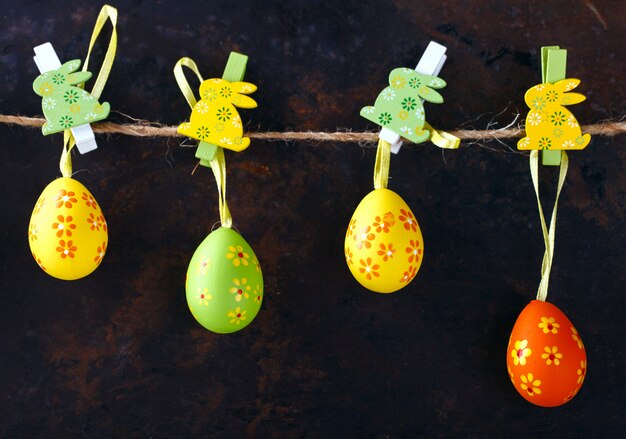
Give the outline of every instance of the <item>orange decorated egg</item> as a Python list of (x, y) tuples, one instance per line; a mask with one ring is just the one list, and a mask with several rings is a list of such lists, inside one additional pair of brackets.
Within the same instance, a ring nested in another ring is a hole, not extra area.
[(552, 407), (562, 405), (574, 397), (582, 386), (587, 368), (587, 359), (585, 349), (580, 336), (570, 320), (555, 306), (548, 302), (533, 300), (521, 312), (512, 330), (507, 350), (507, 363), (510, 379), (520, 395), (533, 404), (545, 407)]

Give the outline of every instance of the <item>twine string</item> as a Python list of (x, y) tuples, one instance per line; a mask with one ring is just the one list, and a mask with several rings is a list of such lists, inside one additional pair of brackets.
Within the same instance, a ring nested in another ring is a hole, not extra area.
[[(378, 132), (354, 132), (346, 131), (328, 132), (314, 131), (250, 132), (246, 131), (246, 135), (253, 139), (269, 141), (298, 141), (347, 143), (374, 142), (378, 141)], [(135, 137), (144, 137), (181, 138), (186, 137), (177, 133), (177, 126), (165, 126), (157, 122), (145, 121), (129, 117), (139, 122), (130, 124), (120, 124), (109, 122), (98, 122), (91, 125), (94, 132), (102, 134), (117, 134)], [(473, 141), (487, 141), (501, 139), (521, 138), (525, 136), (524, 130), (521, 126), (507, 129), (467, 130), (461, 129), (448, 132), (462, 140)], [(626, 122), (618, 121), (609, 121), (596, 124), (582, 126), (582, 131), (596, 136), (612, 137), (626, 133)], [(45, 118), (14, 115), (6, 115), (0, 114), (0, 124), (13, 125), (29, 128), (40, 128), (45, 122)]]

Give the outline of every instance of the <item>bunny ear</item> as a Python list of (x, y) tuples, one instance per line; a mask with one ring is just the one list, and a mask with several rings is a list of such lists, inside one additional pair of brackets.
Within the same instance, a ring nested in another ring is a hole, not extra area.
[(445, 81), (442, 79), (438, 77), (430, 75), (423, 75), (419, 74), (421, 81), (422, 79), (422, 84), (434, 89), (439, 89), (443, 88), (447, 85)]
[(565, 93), (561, 96), (560, 103), (562, 105), (573, 105), (582, 102), (586, 100), (585, 96), (579, 93)]
[(579, 79), (571, 78), (568, 78), (558, 81), (553, 85), (555, 89), (556, 90), (563, 93), (568, 92), (574, 89), (579, 85), (581, 81)]
[(246, 94), (250, 94), (256, 91), (257, 89), (256, 85), (246, 82), (233, 82), (231, 85), (236, 93)]
[(249, 109), (256, 108), (257, 104), (255, 100), (247, 96), (240, 94), (236, 94), (232, 102), (235, 106), (240, 108)]
[(80, 84), (85, 82), (91, 78), (92, 74), (91, 72), (75, 72), (77, 73), (72, 73), (67, 76), (68, 85), (73, 85)]
[(443, 103), (443, 97), (436, 91), (426, 86), (421, 86), (417, 91), (418, 95), (423, 99), (431, 103)]
[(74, 59), (63, 64), (59, 70), (65, 73), (70, 73), (75, 72), (79, 68), (81, 64), (81, 60), (79, 59)]

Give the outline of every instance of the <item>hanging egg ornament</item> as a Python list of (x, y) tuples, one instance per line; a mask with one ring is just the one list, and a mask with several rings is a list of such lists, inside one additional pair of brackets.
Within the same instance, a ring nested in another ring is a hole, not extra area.
[(209, 331), (223, 334), (235, 332), (244, 328), (252, 322), (259, 311), (263, 298), (263, 277), (259, 262), (253, 250), (240, 234), (229, 228), (222, 227), (209, 234), (196, 250), (192, 258), (187, 271), (186, 296), (189, 309), (196, 320)]
[[(582, 94), (568, 93), (578, 86), (580, 81), (576, 79), (566, 79), (566, 67), (567, 51), (556, 46), (541, 47), (542, 83), (532, 87), (525, 95), (525, 100), (531, 110), (526, 119), (526, 136), (518, 142), (518, 150), (531, 150), (529, 158), (530, 172), (537, 202), (545, 249), (541, 270), (541, 279), (537, 292), (537, 299), (530, 302), (521, 312), (514, 325), (508, 344), (506, 358), (509, 376), (518, 393), (529, 402), (542, 407), (552, 407), (559, 406), (569, 401), (580, 391), (587, 372), (587, 357), (580, 334), (565, 314), (554, 305), (546, 301), (554, 252), (558, 201), (566, 178), (569, 162), (567, 150), (583, 149), (590, 142), (590, 134), (582, 134), (576, 118), (563, 106), (582, 102), (585, 98)], [(549, 226), (544, 215), (539, 190), (539, 153), (542, 149), (542, 164), (548, 166), (560, 166), (556, 195)], [(540, 116), (551, 113), (549, 120), (542, 120)], [(559, 128), (566, 119), (568, 127)]]
[(51, 276), (64, 280), (74, 280), (87, 276), (99, 266), (107, 249), (108, 238), (107, 225), (103, 212), (92, 194), (79, 182), (72, 178), (58, 178), (49, 184), (44, 190), (37, 201), (29, 222), (29, 245), (34, 258), (38, 265)]
[(359, 283), (370, 290), (381, 293), (392, 293), (402, 288), (412, 281), (421, 266), (423, 257), (423, 240), (420, 228), (411, 210), (401, 197), (391, 190), (380, 188), (372, 191), (363, 199), (354, 212), (345, 237), (345, 256), (350, 271)]
[(514, 325), (507, 348), (507, 365), (510, 378), (518, 393), (529, 402), (542, 407), (553, 407), (561, 405), (572, 399), (579, 391), (585, 379), (587, 368), (587, 359), (585, 349), (580, 335), (568, 318), (554, 305), (545, 301), (533, 300), (523, 309)]
[[(205, 328), (215, 333), (224, 334), (236, 332), (248, 326), (257, 316), (263, 300), (263, 277), (259, 262), (251, 247), (239, 233), (231, 229), (232, 219), (226, 200), (226, 169), (223, 147), (240, 153), (250, 145), (250, 138), (244, 136), (240, 117), (236, 108), (255, 108), (257, 104), (249, 95), (257, 89), (252, 83), (242, 82), (248, 57), (235, 52), (231, 52), (222, 78), (214, 78), (202, 81), (200, 87), (200, 99), (193, 105), (190, 120), (179, 125), (178, 132), (200, 141), (196, 153), (201, 165), (211, 168), (217, 184), (221, 227), (208, 235), (195, 251), (188, 268), (186, 282), (186, 300), (192, 315)], [(190, 68), (201, 78), (194, 61), (183, 57), (176, 64), (174, 69), (176, 80), (187, 100), (191, 104), (190, 87), (183, 73), (182, 67)], [(215, 126), (219, 133), (211, 134)]]
[[(53, 181), (44, 189), (36, 203), (30, 219), (28, 233), (29, 245), (33, 256), (38, 265), (51, 276), (64, 280), (76, 280), (89, 275), (100, 265), (106, 252), (108, 243), (108, 229), (106, 220), (98, 202), (84, 185), (72, 178), (72, 167), (71, 152), (74, 145), (82, 155), (98, 148), (90, 123), (106, 119), (110, 111), (110, 103), (99, 101), (114, 61), (117, 44), (117, 9), (105, 4), (101, 9), (91, 37), (89, 49), (81, 71), (81, 59), (76, 59), (62, 63), (50, 42), (33, 47), (35, 54), (33, 59), (40, 73), (33, 83), (33, 90), (41, 99), (42, 110), (46, 120), (42, 127), (43, 136), (64, 131), (65, 139), (59, 167), (63, 177)], [(87, 69), (91, 51), (101, 32), (106, 21), (110, 21), (112, 27), (108, 49), (97, 77), (97, 84), (91, 92), (85, 90), (85, 82), (93, 75)]]
[(388, 78), (389, 86), (380, 92), (373, 105), (361, 108), (360, 115), (381, 127), (374, 171), (374, 190), (367, 195), (356, 208), (349, 224), (344, 243), (345, 258), (352, 274), (362, 286), (378, 293), (390, 293), (400, 290), (413, 280), (421, 266), (424, 254), (424, 244), (421, 230), (415, 216), (405, 201), (397, 194), (387, 188), (391, 151), (398, 152), (404, 139), (416, 143), (431, 141), (441, 148), (458, 149), (459, 139), (447, 133), (437, 131), (426, 122), (423, 101), (441, 104), (444, 98), (435, 90), (446, 87), (446, 82), (437, 76), (446, 58), (445, 54), (446, 48), (431, 41), (415, 70), (408, 68), (396, 68), (391, 71)]

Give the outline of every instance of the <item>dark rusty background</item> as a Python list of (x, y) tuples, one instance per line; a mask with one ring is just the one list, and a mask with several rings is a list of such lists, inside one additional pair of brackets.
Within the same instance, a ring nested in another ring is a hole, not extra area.
[[(99, 151), (74, 158), (74, 170), (102, 205), (110, 227), (110, 247), (102, 266), (88, 278), (70, 283), (49, 278), (33, 263), (27, 243), (27, 226), (34, 203), (45, 185), (58, 175), (61, 135), (43, 137), (38, 130), (0, 125), (0, 243), (0, 437), (8, 437), (424, 437), (623, 437), (626, 420), (624, 253), (625, 136), (595, 138), (585, 151), (573, 153), (560, 211), (550, 298), (579, 328), (588, 350), (589, 372), (581, 393), (570, 404), (551, 410), (531, 406), (516, 393), (508, 380), (504, 359), (507, 340), (515, 318), (537, 290), (543, 245), (526, 156), (508, 152), (515, 142), (467, 144), (457, 151), (442, 152), (431, 144), (405, 148), (392, 161), (390, 187), (404, 197), (419, 219), (426, 241), (426, 259), (417, 279), (400, 293), (384, 296), (363, 290), (350, 275), (343, 259), (343, 236), (353, 209), (371, 188), (375, 149), (349, 144), (256, 141), (242, 154), (227, 153), (229, 199), (236, 226), (256, 251), (264, 270), (267, 291), (261, 312), (250, 328), (231, 336), (213, 335), (196, 324), (185, 305), (184, 278), (190, 256), (218, 218), (216, 192), (210, 171), (201, 168), (193, 177), (194, 149), (179, 148), (180, 139), (98, 136)], [(246, 79), (257, 84), (259, 109), (241, 112), (250, 130), (372, 130), (376, 128), (358, 115), (360, 107), (373, 103), (393, 66), (414, 66), (431, 38), (448, 46), (449, 59), (441, 74), (447, 81), (443, 105), (426, 105), (428, 120), (440, 128), (485, 127), (496, 114), (501, 127), (527, 111), (522, 101), (526, 88), (540, 81), (539, 46), (558, 44), (568, 49), (568, 74), (579, 79), (588, 101), (571, 109), (581, 123), (595, 123), (625, 113), (625, 1), (553, 1), (546, 7), (539, 2), (365, 1), (138, 1), (114, 2), (120, 12), (118, 56), (103, 96), (117, 112), (171, 125), (184, 121), (190, 112), (171, 74), (173, 65), (183, 55), (194, 57), (206, 77), (220, 75), (231, 49), (250, 55)], [(41, 115), (40, 100), (30, 88), (36, 74), (32, 46), (51, 40), (63, 60), (84, 56), (100, 4), (93, 2), (0, 2), (0, 114)], [(553, 200), (557, 170), (541, 168), (546, 205)], [(110, 120), (128, 123), (119, 113)]]

